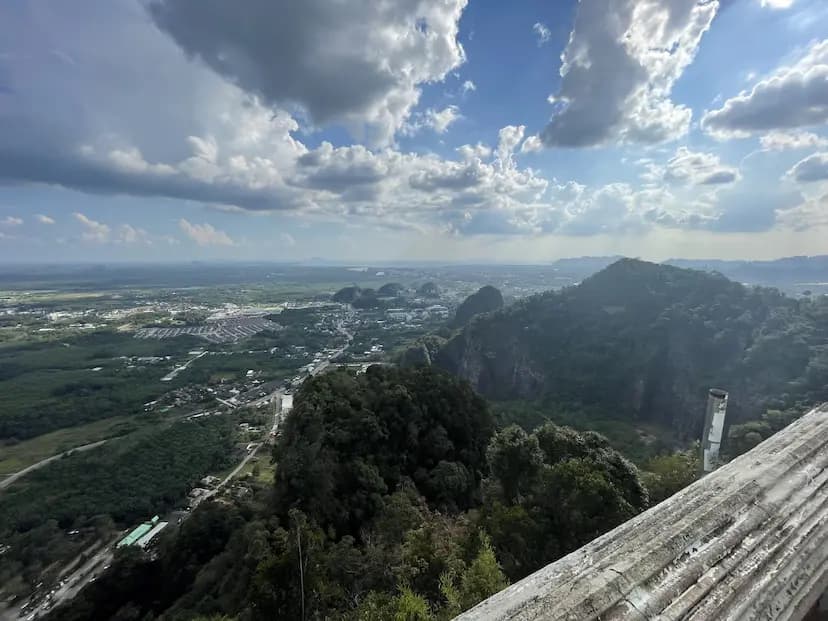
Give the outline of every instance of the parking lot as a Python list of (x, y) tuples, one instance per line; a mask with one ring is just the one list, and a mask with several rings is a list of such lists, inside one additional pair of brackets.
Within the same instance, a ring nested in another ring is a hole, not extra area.
[(170, 338), (182, 335), (191, 335), (200, 337), (211, 342), (232, 342), (247, 338), (265, 330), (279, 330), (282, 326), (262, 317), (238, 317), (213, 321), (200, 326), (162, 327), (141, 328), (135, 332), (136, 338), (155, 338), (159, 339)]

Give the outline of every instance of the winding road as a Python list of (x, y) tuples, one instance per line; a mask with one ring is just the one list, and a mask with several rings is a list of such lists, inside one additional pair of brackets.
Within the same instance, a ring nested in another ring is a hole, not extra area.
[(101, 440), (96, 442), (76, 447), (44, 459), (4, 478), (0, 483), (0, 490), (4, 489), (23, 476), (71, 453), (90, 450), (104, 444), (108, 440)]

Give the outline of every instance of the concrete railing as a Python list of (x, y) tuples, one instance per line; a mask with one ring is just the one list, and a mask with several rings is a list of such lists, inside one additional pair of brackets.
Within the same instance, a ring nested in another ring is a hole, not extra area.
[(498, 593), (457, 618), (463, 621), (490, 619), (520, 621), (642, 620), (646, 619), (699, 621), (802, 620), (828, 587), (828, 405), (813, 410), (763, 443), (663, 502), (577, 550)]

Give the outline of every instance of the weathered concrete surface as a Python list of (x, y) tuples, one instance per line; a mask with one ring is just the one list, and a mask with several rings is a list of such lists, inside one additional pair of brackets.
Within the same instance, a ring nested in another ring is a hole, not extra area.
[(801, 620), (828, 586), (828, 406), (822, 405), (740, 457), (663, 502), (572, 553), (497, 594), (457, 618), (462, 621), (497, 620), (603, 621), (656, 619), (700, 621)]

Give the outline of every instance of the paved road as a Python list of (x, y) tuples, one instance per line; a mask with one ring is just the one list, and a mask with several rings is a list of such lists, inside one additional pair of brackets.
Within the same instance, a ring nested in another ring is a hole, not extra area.
[(95, 578), (113, 560), (113, 548), (116, 542), (124, 535), (120, 532), (116, 538), (106, 545), (80, 567), (72, 572), (70, 577), (64, 580), (62, 584), (45, 597), (39, 598), (36, 605), (24, 611), (18, 606), (0, 611), (0, 621), (12, 621), (43, 618), (49, 610), (64, 602), (71, 600), (80, 590)]
[(18, 479), (24, 476), (30, 472), (42, 467), (53, 461), (73, 452), (90, 450), (105, 443), (108, 440), (103, 440), (74, 448), (42, 460), (8, 476), (0, 482), (0, 490), (10, 485)]

